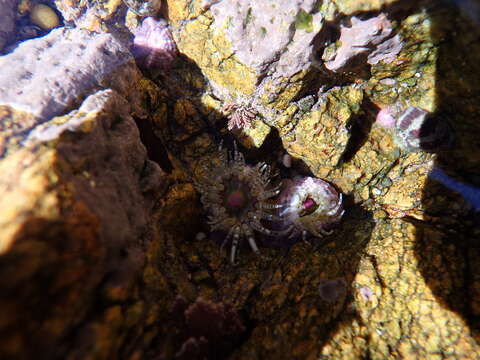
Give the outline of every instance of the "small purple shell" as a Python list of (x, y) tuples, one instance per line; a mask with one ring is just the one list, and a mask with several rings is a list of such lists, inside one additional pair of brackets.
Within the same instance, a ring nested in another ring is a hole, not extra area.
[(342, 194), (338, 192), (332, 185), (325, 181), (317, 178), (309, 177), (304, 177), (296, 180), (287, 184), (279, 196), (278, 203), (284, 205), (279, 214), (283, 218), (282, 222), (285, 227), (292, 226), (291, 238), (300, 235), (305, 239), (308, 233), (318, 237), (331, 234), (332, 228), (339, 223), (344, 213), (342, 201)]
[(155, 70), (153, 69), (168, 70), (173, 62), (178, 55), (178, 50), (175, 42), (169, 29), (167, 22), (163, 19), (157, 20), (151, 17), (144, 19), (141, 26), (137, 30), (133, 42), (132, 52), (135, 57), (138, 64), (141, 68)]

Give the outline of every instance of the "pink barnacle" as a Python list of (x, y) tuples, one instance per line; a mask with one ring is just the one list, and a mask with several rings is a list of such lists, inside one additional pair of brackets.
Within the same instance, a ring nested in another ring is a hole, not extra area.
[(170, 30), (166, 21), (162, 19), (157, 20), (152, 17), (147, 17), (136, 31), (133, 43), (132, 52), (139, 66), (144, 69), (157, 69), (168, 70), (178, 55), (178, 50)]

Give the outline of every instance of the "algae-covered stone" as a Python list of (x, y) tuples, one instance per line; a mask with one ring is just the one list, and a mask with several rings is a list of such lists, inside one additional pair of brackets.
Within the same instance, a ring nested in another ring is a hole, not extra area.
[(93, 1), (77, 0), (55, 0), (56, 7), (66, 21), (75, 23), (76, 27), (84, 29), (93, 32), (101, 33), (102, 32), (109, 32), (108, 28), (112, 27), (118, 30), (123, 28), (125, 21), (119, 14), (125, 11), (127, 7), (122, 0), (97, 0)]

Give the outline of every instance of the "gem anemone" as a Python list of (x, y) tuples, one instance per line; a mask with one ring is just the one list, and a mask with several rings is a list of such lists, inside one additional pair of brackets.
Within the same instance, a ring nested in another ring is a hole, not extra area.
[(146, 17), (135, 33), (133, 41), (132, 53), (136, 59), (138, 65), (143, 69), (147, 69), (154, 70), (154, 69), (169, 70), (178, 55), (178, 50), (170, 30), (166, 21), (162, 19), (157, 20), (152, 17)]
[(287, 183), (278, 198), (278, 203), (282, 205), (279, 215), (282, 219), (283, 225), (283, 229), (289, 233), (290, 238), (301, 236), (304, 241), (309, 233), (318, 238), (329, 235), (333, 232), (333, 228), (339, 223), (344, 213), (343, 204), (343, 196), (332, 185), (325, 181), (317, 178), (309, 177), (303, 177)]
[(259, 163), (254, 166), (247, 165), (243, 156), (235, 146), (230, 159), (226, 150), (220, 149), (218, 164), (210, 163), (203, 165), (202, 169), (205, 174), (200, 182), (195, 183), (196, 187), (200, 193), (200, 199), (208, 214), (208, 223), (212, 231), (220, 231), (226, 234), (222, 243), (222, 249), (231, 241), (230, 261), (234, 264), (237, 250), (245, 238), (256, 255), (260, 253), (254, 237), (255, 232), (270, 236), (282, 236), (283, 232), (270, 229), (264, 224), (264, 220), (273, 221), (281, 220), (274, 212), (282, 206), (271, 201), (280, 191), (280, 185), (274, 187), (270, 183), (274, 175), (267, 163)]

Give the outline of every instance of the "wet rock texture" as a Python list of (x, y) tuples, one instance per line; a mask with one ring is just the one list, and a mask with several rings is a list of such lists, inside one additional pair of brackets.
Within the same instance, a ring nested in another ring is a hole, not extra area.
[[(0, 67), (11, 70), (2, 72), (0, 76), (0, 104), (22, 111), (30, 113), (41, 121), (64, 114), (68, 111), (77, 107), (86, 96), (102, 88), (113, 88), (125, 97), (130, 98), (134, 97), (131, 86), (139, 76), (138, 71), (132, 64), (133, 58), (125, 47), (110, 34), (101, 34), (97, 35), (78, 29), (69, 30), (64, 28), (60, 28), (53, 31), (44, 37), (20, 44), (15, 51), (0, 58)], [(131, 83), (125, 79), (133, 79)]]
[[(114, 329), (106, 319), (121, 311), (121, 306), (99, 310), (95, 298), (101, 294), (115, 302), (121, 299), (134, 301), (135, 283), (145, 258), (145, 245), (142, 241), (153, 200), (145, 195), (161, 188), (163, 177), (159, 166), (148, 160), (134, 121), (129, 115), (129, 104), (114, 90), (105, 90), (88, 97), (77, 111), (45, 123), (34, 130), (23, 148), (3, 159), (0, 164), (3, 174), (0, 189), (2, 200), (0, 209), (2, 234), (0, 243), (2, 282), (2, 357), (31, 358), (40, 352), (42, 358), (61, 357), (66, 352), (76, 356), (91, 349), (97, 338), (95, 334), (107, 331), (113, 336), (119, 336), (127, 330), (125, 320), (120, 320)], [(156, 183), (146, 189), (142, 185), (153, 179)], [(132, 321), (131, 326), (139, 322), (138, 318)], [(69, 341), (61, 340), (73, 336)]]
[[(133, 61), (110, 83), (86, 91), (66, 109), (43, 116), (39, 106), (17, 106), (13, 97), (1, 107), (2, 145), (0, 192), (0, 283), (0, 358), (27, 358), (120, 359), (470, 359), (480, 357), (480, 250), (479, 217), (460, 194), (453, 192), (428, 176), (431, 168), (438, 167), (457, 180), (480, 188), (479, 126), (480, 60), (478, 20), (470, 9), (475, 3), (465, 2), (459, 7), (439, 2), (379, 1), (268, 2), (262, 1), (175, 1), (166, 1), (160, 15), (167, 17), (181, 57), (170, 70), (140, 74)], [(249, 162), (266, 161), (284, 177), (314, 176), (328, 180), (345, 194), (345, 214), (341, 225), (332, 235), (314, 242), (275, 247), (263, 242), (261, 258), (241, 246), (238, 266), (232, 267), (211, 234), (193, 181), (202, 178), (202, 163), (216, 160), (221, 139), (227, 148), (235, 138)], [(435, 153), (402, 149), (394, 142), (396, 129), (379, 127), (374, 121), (379, 110), (392, 105), (418, 107), (448, 119), (456, 138), (451, 148)], [(57, 5), (67, 21), (94, 32), (89, 40), (111, 37), (103, 31), (124, 31), (139, 22), (121, 1), (67, 1)], [(247, 107), (256, 114), (249, 128), (228, 130), (228, 106)], [(129, 58), (127, 38), (113, 36), (105, 42)], [(384, 24), (370, 33), (363, 25), (370, 22)], [(293, 158), (287, 169), (280, 163), (286, 152)], [(34, 51), (32, 44), (23, 43), (16, 51)], [(358, 27), (359, 44), (348, 32)], [(82, 30), (53, 30), (63, 35)], [(125, 74), (132, 74), (132, 80), (125, 85)]]

